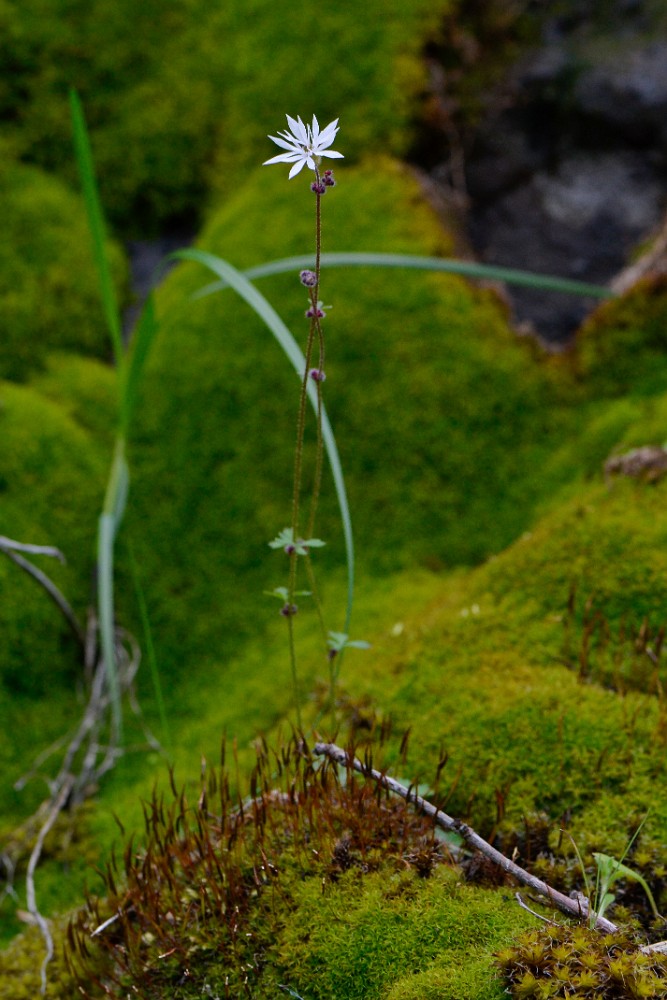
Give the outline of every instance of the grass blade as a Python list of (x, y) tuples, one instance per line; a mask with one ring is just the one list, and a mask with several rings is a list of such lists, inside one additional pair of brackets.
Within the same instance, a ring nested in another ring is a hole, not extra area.
[[(114, 632), (113, 548), (117, 528), (127, 495), (128, 479), (122, 451), (117, 440), (116, 448), (107, 486), (103, 510), (98, 523), (97, 560), (97, 592), (100, 640), (112, 705), (112, 739), (120, 742), (122, 738), (122, 716), (119, 681), (116, 666)], [(105, 245), (106, 230), (95, 175), (88, 133), (82, 108), (77, 94), (73, 89), (69, 92), (75, 152), (91, 234), (93, 255), (98, 274), (103, 310), (110, 335), (117, 366), (120, 371), (123, 360), (123, 349), (119, 311)]]
[(102, 513), (98, 523), (98, 543), (97, 548), (98, 570), (98, 609), (101, 646), (112, 704), (112, 742), (122, 743), (122, 717), (119, 680), (116, 666), (114, 632), (114, 598), (113, 553), (116, 525), (114, 515)]
[[(414, 269), (458, 274), (474, 279), (502, 281), (511, 284), (538, 289), (601, 299), (611, 298), (616, 294), (610, 288), (547, 275), (538, 274), (517, 269), (492, 266), (473, 262), (415, 255), (359, 252), (341, 252), (337, 253), (322, 253), (321, 258), (321, 267), (376, 267)], [(271, 261), (243, 271), (244, 275), (251, 280), (276, 274), (313, 267), (315, 262), (311, 256), (303, 255)], [(226, 287), (226, 283), (218, 281), (200, 290), (196, 297), (202, 297)]]
[(99, 520), (97, 557), (98, 561), (98, 610), (101, 645), (112, 703), (113, 723), (113, 734), (118, 743), (122, 743), (122, 715), (119, 683), (115, 652), (114, 557), (114, 545), (117, 532), (123, 516), (129, 488), (129, 473), (125, 456), (125, 440), (120, 435), (116, 440), (115, 451), (106, 491), (103, 510)]
[(75, 151), (92, 238), (94, 258), (99, 278), (103, 310), (111, 338), (117, 366), (121, 367), (123, 356), (123, 348), (120, 317), (116, 293), (106, 250), (106, 229), (94, 169), (88, 133), (81, 104), (76, 91), (70, 89), (70, 103)]
[[(189, 248), (172, 253), (170, 259), (199, 262), (220, 278), (219, 287), (230, 287), (247, 302), (269, 329), (294, 367), (300, 380), (304, 375), (305, 359), (295, 339), (280, 317), (270, 304), (243, 274), (226, 261), (206, 251)], [(342, 468), (334, 435), (324, 406), (322, 412), (322, 435), (333, 477), (342, 522), (347, 562), (348, 588), (346, 617), (344, 631), (349, 633), (354, 587), (354, 549), (351, 520)], [(317, 413), (317, 392), (314, 383), (309, 381), (307, 389), (310, 402)]]

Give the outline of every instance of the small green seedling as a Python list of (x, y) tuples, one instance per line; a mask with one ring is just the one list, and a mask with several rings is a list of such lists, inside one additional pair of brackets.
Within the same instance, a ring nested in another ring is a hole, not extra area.
[(573, 838), (569, 837), (573, 846), (583, 874), (586, 895), (589, 902), (589, 910), (588, 919), (590, 928), (594, 928), (598, 919), (603, 917), (609, 907), (615, 900), (615, 894), (610, 891), (614, 883), (620, 879), (629, 878), (639, 883), (645, 892), (656, 920), (661, 918), (649, 887), (644, 878), (623, 863), (648, 817), (647, 813), (628, 843), (620, 860), (598, 852), (593, 853), (597, 869), (595, 884), (593, 889), (587, 875), (581, 855)]
[(597, 872), (595, 896), (597, 914), (602, 917), (606, 910), (615, 901), (615, 894), (610, 891), (612, 885), (618, 880), (624, 878), (629, 878), (639, 883), (645, 892), (655, 918), (660, 920), (660, 915), (649, 887), (643, 876), (631, 869), (620, 861), (601, 853), (593, 853), (597, 868)]

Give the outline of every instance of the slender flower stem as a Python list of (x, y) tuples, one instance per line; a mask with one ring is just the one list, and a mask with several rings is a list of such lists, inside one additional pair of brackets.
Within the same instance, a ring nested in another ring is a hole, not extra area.
[[(305, 354), (305, 366), (302, 379), (297, 423), (292, 504), (292, 537), (295, 542), (299, 537), (300, 496), (302, 480), (304, 433), (308, 382), (316, 333), (318, 341), (320, 370), (323, 362), (323, 337), (318, 307), (318, 301), (321, 249), (321, 194), (316, 191), (316, 283), (310, 292), (312, 312)], [(317, 454), (315, 478), (309, 523), (312, 527), (320, 488), (322, 460), (321, 407), (321, 389), (318, 381)], [(291, 667), (298, 728), (302, 728), (294, 635), (293, 614), (287, 613)], [(289, 610), (293, 607), (297, 581), (297, 552), (290, 552), (290, 562), (287, 605)], [(319, 171), (315, 169), (316, 182), (319, 183)], [(313, 536), (311, 529), (307, 537)]]
[[(325, 346), (321, 320), (318, 309), (321, 256), (321, 194), (316, 192), (316, 255), (315, 264), (316, 284), (312, 291), (315, 330), (318, 338), (318, 370), (323, 374), (325, 359)], [(322, 381), (317, 379), (317, 437), (315, 471), (310, 513), (308, 531), (308, 537), (312, 537), (314, 533), (314, 526), (321, 485), (323, 461), (322, 412)], [(320, 182), (319, 172), (316, 168), (316, 185)]]
[[(296, 660), (296, 651), (294, 635), (294, 622), (293, 615), (290, 614), (287, 618), (291, 669), (295, 704), (297, 727), (300, 734), (303, 730), (301, 712), (301, 707), (300, 688), (298, 678)], [(297, 556), (293, 553), (290, 558), (293, 564), (296, 560)], [(292, 576), (292, 564), (290, 567), (290, 581)], [(290, 596), (289, 600), (291, 605), (291, 594), (294, 591), (290, 591)]]

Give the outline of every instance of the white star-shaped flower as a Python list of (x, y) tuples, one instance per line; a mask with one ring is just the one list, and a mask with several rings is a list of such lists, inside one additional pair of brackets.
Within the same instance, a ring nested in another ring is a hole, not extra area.
[(289, 174), (289, 180), (300, 172), (305, 164), (314, 172), (321, 157), (344, 158), (342, 153), (327, 149), (334, 141), (339, 128), (337, 119), (328, 124), (321, 133), (317, 119), (313, 114), (312, 125), (305, 125), (299, 116), (296, 120), (286, 115), (290, 130), (284, 130), (277, 135), (268, 137), (286, 151), (266, 161), (263, 165), (285, 162), (293, 164)]

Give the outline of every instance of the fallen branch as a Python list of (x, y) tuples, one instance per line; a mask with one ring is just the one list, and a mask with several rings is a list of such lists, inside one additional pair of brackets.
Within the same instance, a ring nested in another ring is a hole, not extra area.
[[(554, 907), (571, 917), (582, 920), (590, 918), (589, 902), (580, 897), (575, 900), (565, 895), (523, 869), (489, 844), (469, 826), (438, 809), (425, 799), (396, 780), (365, 764), (335, 744), (315, 743), (314, 754), (325, 756), (343, 766), (356, 771), (409, 802), (413, 803), (420, 811), (431, 817), (438, 826), (461, 837), (469, 847), (481, 853), (521, 883), (531, 888), (534, 892), (543, 897)], [(595, 927), (603, 933), (613, 933), (618, 930), (617, 926), (605, 918), (596, 916)]]
[(46, 947), (46, 953), (40, 969), (41, 985), (41, 994), (46, 995), (47, 983), (46, 970), (54, 954), (54, 945), (48, 922), (37, 906), (34, 880), (35, 872), (41, 856), (46, 838), (64, 807), (68, 795), (74, 781), (73, 777), (68, 777), (61, 787), (57, 797), (53, 802), (48, 815), (40, 830), (29, 860), (26, 876), (26, 891), (28, 911), (39, 928)]

